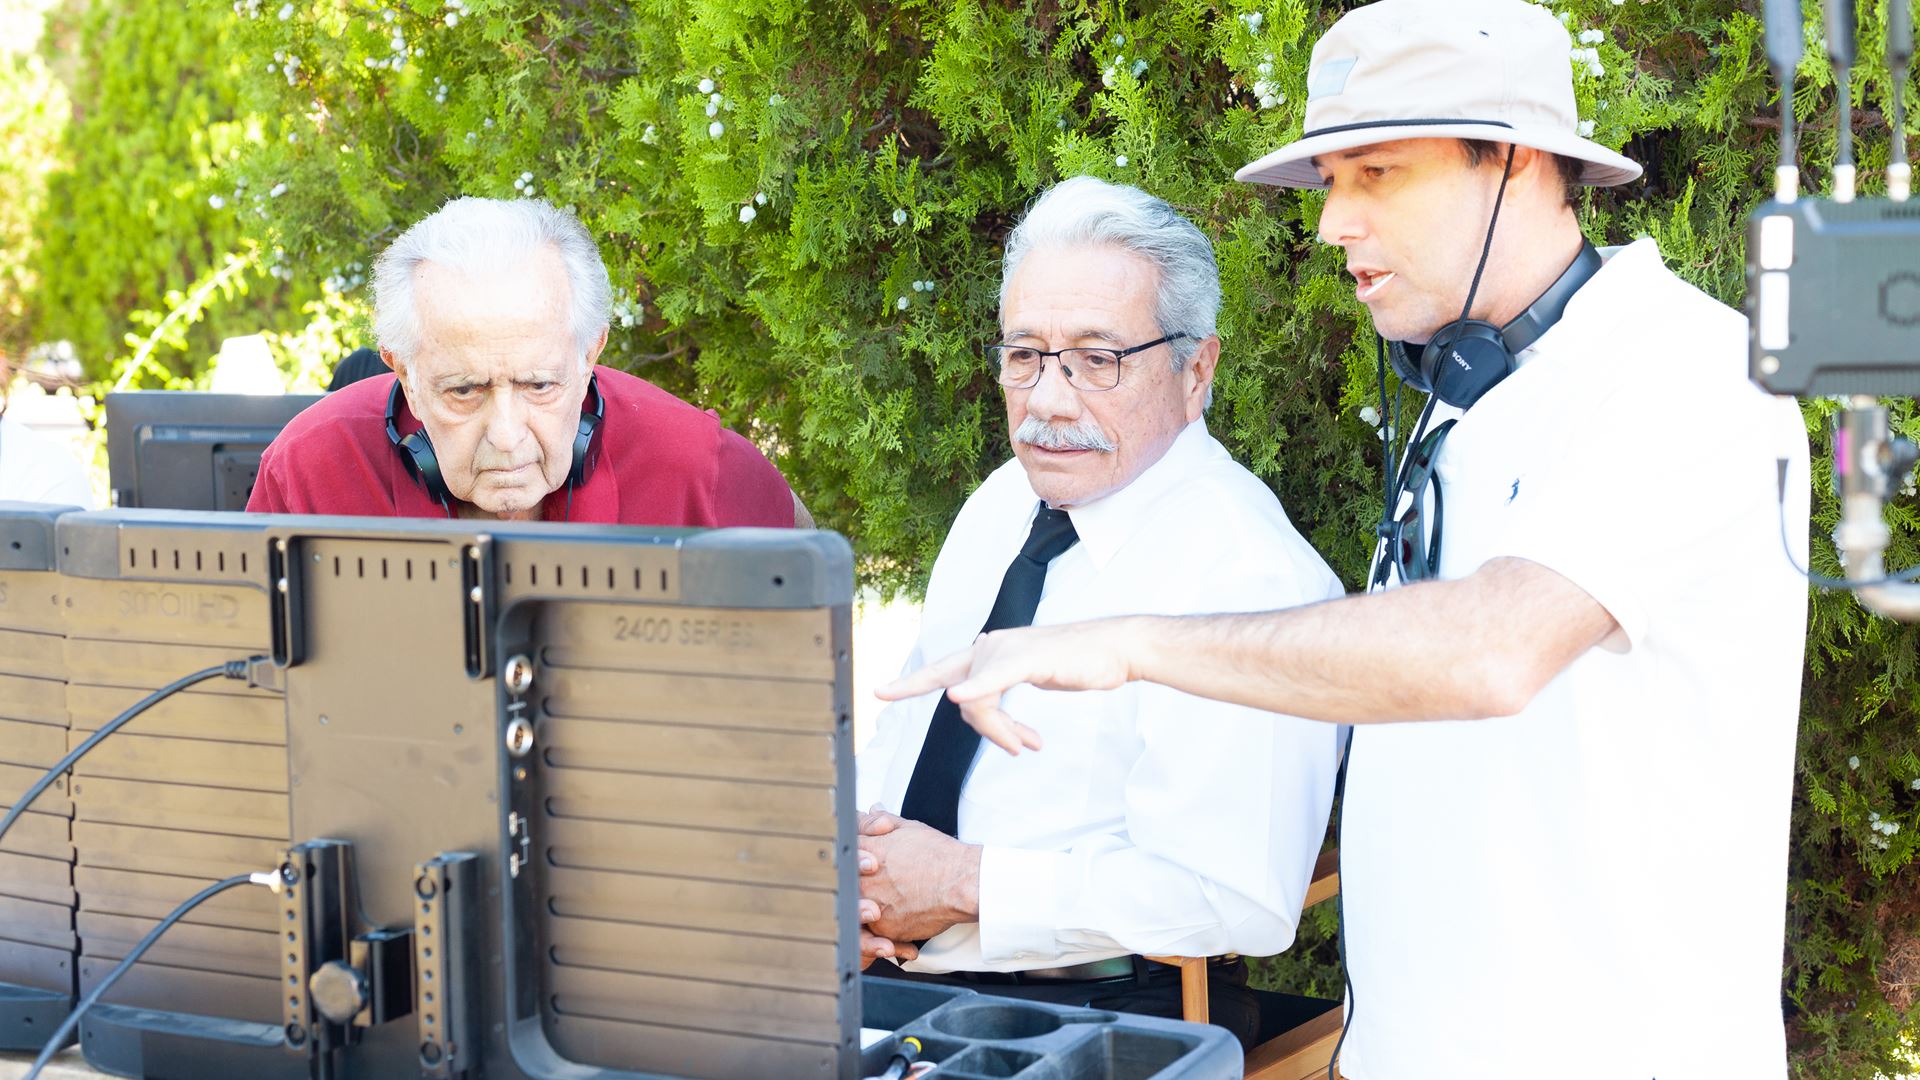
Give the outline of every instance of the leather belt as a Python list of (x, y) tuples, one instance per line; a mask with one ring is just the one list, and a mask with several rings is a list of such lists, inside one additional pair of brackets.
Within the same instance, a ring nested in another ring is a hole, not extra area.
[(947, 974), (964, 981), (989, 985), (1003, 985), (1033, 982), (1086, 982), (1136, 978), (1135, 956), (1124, 955), (1073, 965), (1002, 972), (988, 971), (956, 971)]

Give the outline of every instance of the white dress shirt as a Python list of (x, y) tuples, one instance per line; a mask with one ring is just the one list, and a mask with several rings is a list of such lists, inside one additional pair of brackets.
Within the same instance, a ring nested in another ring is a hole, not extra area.
[[(1135, 683), (1108, 692), (1058, 693), (1022, 686), (1006, 695), (1007, 707), (1044, 737), (1045, 749), (1013, 757), (985, 743), (958, 801), (959, 840), (982, 845), (978, 923), (957, 925), (927, 942), (909, 969), (934, 972), (1051, 968), (1125, 954), (1273, 955), (1290, 945), (1328, 816), (1338, 752), (1336, 727), (1199, 698), (1155, 685)], [(1126, 614), (1191, 614), (1280, 608), (1342, 596), (1338, 579), (1289, 522), (1271, 490), (1242, 468), (1197, 420), (1181, 433), (1163, 457), (1121, 490), (1069, 511), (1080, 541), (1051, 563), (1034, 623), (1042, 626)], [(906, 672), (971, 644), (988, 615), (1007, 566), (1021, 548), (1039, 502), (1017, 458), (998, 469), (971, 496), (956, 519), (931, 574), (919, 639)], [(858, 763), (859, 804), (899, 811), (939, 695), (930, 694), (889, 706)]]
[[(1667, 271), (1651, 239), (1616, 252), (1508, 376), (1458, 421), (1436, 463), (1445, 516), (1439, 578), (1462, 579), (1496, 557), (1519, 557), (1555, 570), (1609, 610), (1621, 632), (1572, 661), (1516, 716), (1489, 720), (1372, 725), (1355, 732), (1340, 830), (1352, 1014), (1340, 1071), (1352, 1080), (1694, 1080), (1785, 1080), (1787, 1068), (1780, 999), (1793, 773), (1808, 588), (1789, 560), (1806, 561), (1809, 447), (1798, 408), (1760, 392), (1747, 378), (1747, 321)], [(1789, 466), (1783, 506), (1777, 461)], [(1441, 407), (1433, 424), (1461, 414)]]

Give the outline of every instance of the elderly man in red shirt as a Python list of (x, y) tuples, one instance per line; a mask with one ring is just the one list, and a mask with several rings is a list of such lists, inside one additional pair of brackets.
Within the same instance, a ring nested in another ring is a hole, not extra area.
[(293, 420), (265, 452), (247, 509), (258, 512), (565, 521), (663, 526), (811, 526), (811, 519), (778, 472), (752, 444), (703, 411), (636, 377), (596, 365), (609, 331), (610, 286), (597, 246), (576, 219), (542, 201), (460, 198), (408, 229), (377, 259), (374, 276), (376, 329), (382, 358), (395, 376), (368, 378), (327, 397)]

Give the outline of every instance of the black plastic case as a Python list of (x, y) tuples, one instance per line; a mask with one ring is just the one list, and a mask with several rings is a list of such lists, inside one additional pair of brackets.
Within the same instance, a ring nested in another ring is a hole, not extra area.
[(917, 1038), (924, 1047), (920, 1057), (940, 1064), (933, 1076), (949, 1080), (1237, 1080), (1242, 1076), (1242, 1053), (1236, 1040), (1222, 1028), (1129, 1014), (1060, 1006), (977, 993), (968, 989), (882, 978), (862, 977), (862, 1001), (865, 1026), (894, 1033), (864, 1050), (861, 1075), (880, 1075), (904, 1037)]

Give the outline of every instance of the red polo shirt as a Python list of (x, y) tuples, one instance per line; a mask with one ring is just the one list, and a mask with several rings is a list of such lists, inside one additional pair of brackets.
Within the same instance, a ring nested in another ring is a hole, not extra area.
[[(657, 526), (793, 526), (794, 500), (784, 479), (751, 442), (721, 426), (717, 418), (632, 375), (599, 366), (595, 370), (606, 407), (586, 478), (572, 493), (570, 514), (565, 484), (543, 501), (542, 520)], [(384, 415), (394, 375), (364, 379), (326, 397), (295, 417), (265, 451), (247, 509), (254, 512), (405, 517), (445, 517), (446, 511), (411, 474), (385, 432)], [(396, 425), (403, 436), (422, 426), (406, 409), (403, 397)]]

